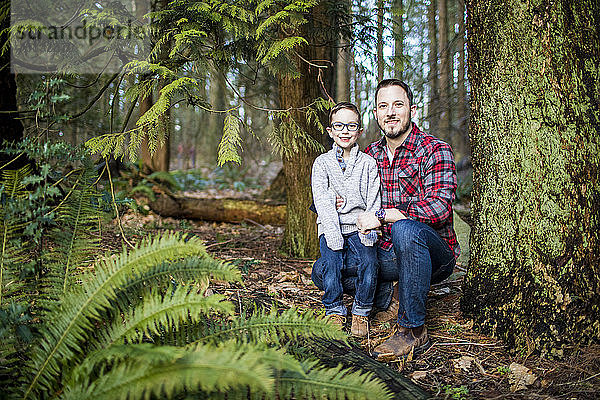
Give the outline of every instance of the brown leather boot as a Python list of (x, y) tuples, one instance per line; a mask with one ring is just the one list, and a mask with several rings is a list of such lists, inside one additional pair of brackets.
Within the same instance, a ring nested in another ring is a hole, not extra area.
[(423, 326), (421, 334), (417, 336), (414, 335), (414, 329), (398, 326), (396, 332), (388, 339), (375, 348), (373, 355), (379, 361), (388, 362), (397, 360), (406, 357), (412, 350), (413, 354), (418, 354), (425, 350), (429, 347), (429, 341), (426, 327)]
[(366, 316), (354, 315), (353, 313), (352, 318), (351, 333), (353, 336), (362, 338), (367, 336), (369, 328), (368, 323), (368, 317)]

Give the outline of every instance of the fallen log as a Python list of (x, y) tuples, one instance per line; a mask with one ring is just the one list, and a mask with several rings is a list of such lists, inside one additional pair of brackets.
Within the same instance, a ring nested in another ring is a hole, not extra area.
[(272, 204), (258, 201), (234, 199), (213, 199), (182, 197), (162, 193), (157, 195), (156, 200), (149, 203), (151, 210), (163, 217), (183, 218), (201, 220), (221, 222), (235, 222), (249, 221), (264, 225), (281, 225), (285, 223), (286, 205)]

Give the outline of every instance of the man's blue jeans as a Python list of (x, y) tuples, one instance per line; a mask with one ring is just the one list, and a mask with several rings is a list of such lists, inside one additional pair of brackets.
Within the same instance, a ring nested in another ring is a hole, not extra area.
[[(403, 326), (411, 328), (423, 325), (425, 321), (427, 294), (431, 284), (440, 282), (450, 276), (455, 266), (455, 259), (454, 252), (435, 230), (423, 223), (416, 221), (405, 219), (393, 224), (391, 229), (393, 248), (387, 251), (377, 247), (377, 255), (379, 262), (379, 272), (374, 302), (374, 306), (381, 309), (385, 309), (390, 305), (393, 281), (398, 281), (399, 306), (398, 323)], [(349, 262), (342, 272), (342, 285), (344, 293), (352, 295), (356, 292), (357, 271), (354, 262)], [(323, 265), (320, 259), (313, 265), (312, 278), (317, 287), (322, 287)]]
[(364, 246), (360, 240), (357, 232), (344, 236), (344, 246), (342, 250), (331, 250), (327, 245), (324, 235), (319, 236), (321, 257), (314, 264), (319, 265), (318, 276), (315, 276), (315, 270), (313, 266), (312, 278), (315, 283), (324, 293), (322, 301), (326, 310), (326, 315), (334, 314), (347, 315), (347, 310), (343, 303), (343, 291), (342, 277), (347, 267), (351, 266), (354, 272), (353, 291), (354, 300), (352, 310), (352, 314), (367, 316), (372, 309), (377, 277), (377, 270), (378, 264), (376, 247)]

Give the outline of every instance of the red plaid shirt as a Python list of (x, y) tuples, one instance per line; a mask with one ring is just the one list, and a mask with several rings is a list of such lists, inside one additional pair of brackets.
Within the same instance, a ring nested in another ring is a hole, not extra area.
[[(397, 148), (391, 165), (387, 153), (387, 147), (385, 138), (373, 143), (366, 148), (365, 152), (374, 158), (377, 162), (381, 179), (381, 199), (383, 208), (396, 208), (403, 212), (408, 218), (425, 223), (435, 229), (446, 242), (458, 257), (460, 249), (453, 227), (453, 218), (452, 203), (454, 199), (457, 186), (456, 170), (452, 151), (449, 145), (429, 134), (423, 132), (414, 124), (411, 132), (402, 145)], [(392, 248), (391, 235), (391, 224), (385, 224), (383, 228), (383, 235), (379, 242), (380, 247), (386, 250)]]

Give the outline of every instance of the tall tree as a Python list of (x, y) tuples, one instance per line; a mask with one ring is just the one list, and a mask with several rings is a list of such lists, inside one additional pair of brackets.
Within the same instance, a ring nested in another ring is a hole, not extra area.
[[(19, 142), (23, 137), (23, 125), (17, 117), (17, 85), (15, 79), (15, 75), (11, 72), (10, 57), (10, 51), (2, 51), (0, 54), (0, 93), (3, 93), (0, 97), (0, 146), (4, 140), (8, 142)], [(10, 1), (4, 0), (0, 4), (0, 43), (2, 45), (8, 41), (8, 29), (10, 25)], [(0, 164), (3, 164), (14, 157), (0, 152)], [(16, 163), (10, 168), (17, 169), (22, 166), (22, 162)]]
[[(159, 171), (168, 171), (170, 160), (170, 133), (169, 110), (161, 117), (160, 134), (164, 138), (154, 150), (149, 145), (148, 134), (142, 140), (140, 153), (142, 161), (144, 172)], [(152, 89), (140, 100), (139, 111), (140, 118), (149, 110), (150, 110), (153, 104)], [(141, 19), (148, 11), (144, 0), (136, 0), (136, 16)], [(158, 10), (165, 9), (169, 0), (157, 0), (156, 5)], [(160, 53), (160, 59), (167, 60), (168, 50), (163, 48)], [(167, 83), (161, 80), (160, 87), (162, 88)]]
[(296, 127), (314, 141), (320, 142), (324, 141), (324, 136), (307, 113), (306, 106), (312, 103), (322, 95), (321, 89), (330, 85), (322, 79), (325, 74), (321, 70), (328, 65), (324, 62), (331, 57), (329, 37), (334, 44), (338, 35), (332, 37), (324, 2), (320, 3), (312, 9), (307, 23), (300, 26), (297, 32), (291, 33), (306, 38), (311, 45), (301, 45), (293, 59), (300, 76), (280, 75), (278, 79), (280, 104), (282, 108), (291, 110), (291, 121), (283, 121), (287, 128), (282, 129), (283, 143), (296, 148), (296, 151), (287, 151), (282, 155), (287, 194), (287, 213), (285, 233), (282, 248), (291, 255), (301, 257), (315, 257), (318, 253), (318, 245), (316, 225), (316, 216), (309, 208), (312, 202), (310, 183), (312, 164), (319, 152), (312, 146), (306, 145), (306, 139), (299, 137)]
[(403, 79), (404, 65), (404, 21), (403, 17), (404, 11), (403, 0), (393, 0), (392, 8), (393, 22), (394, 50), (394, 77), (398, 79)]
[(350, 101), (350, 80), (349, 71), (350, 73), (349, 63), (351, 56), (347, 39), (342, 36), (339, 41), (339, 45), (337, 51), (336, 78), (336, 101)]
[(482, 330), (493, 333), (520, 349), (537, 349), (547, 354), (560, 356), (566, 347), (597, 342), (600, 335), (600, 115), (600, 3), (594, 0), (557, 1), (469, 0), (467, 6), (468, 73), (472, 90), (472, 117), (471, 131), (474, 173), (473, 206), (474, 226), (471, 237), (471, 260), (463, 289), (462, 308)]
[(438, 126), (439, 112), (438, 108), (439, 98), (438, 56), (437, 23), (436, 19), (437, 11), (437, 0), (430, 0), (427, 11), (429, 48), (428, 61), (429, 71), (427, 79), (429, 83), (429, 96), (428, 113), (427, 117), (429, 122), (429, 129), (432, 133), (437, 134)]
[(465, 74), (466, 73), (465, 42), (465, 36), (466, 32), (464, 23), (465, 13), (464, 0), (457, 0), (457, 18), (459, 31), (456, 42), (458, 51), (458, 71), (457, 90), (456, 94), (457, 98), (457, 123), (460, 147), (455, 149), (455, 153), (458, 152), (463, 156), (470, 155), (470, 150), (468, 132), (468, 103)]
[(385, 0), (377, 0), (377, 18), (376, 33), (377, 31), (376, 39), (377, 73), (377, 80), (379, 81), (383, 80), (385, 68), (385, 63), (383, 50), (384, 46), (383, 39), (384, 28)]
[(450, 143), (450, 75), (451, 68), (448, 35), (448, 23), (447, 0), (437, 0), (439, 24), (438, 35), (438, 54), (440, 58), (439, 83), (439, 100), (438, 104), (439, 112), (439, 123), (438, 128), (435, 134)]
[(214, 111), (209, 114), (207, 128), (203, 133), (202, 138), (203, 148), (212, 163), (214, 162), (217, 152), (217, 145), (222, 135), (224, 120), (224, 113), (215, 111), (224, 111), (226, 107), (226, 83), (222, 72), (215, 65), (211, 70), (209, 88), (209, 96), (211, 108)]

